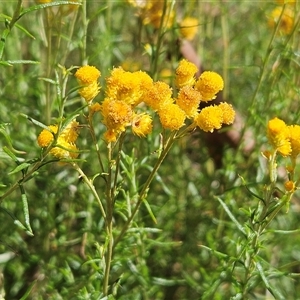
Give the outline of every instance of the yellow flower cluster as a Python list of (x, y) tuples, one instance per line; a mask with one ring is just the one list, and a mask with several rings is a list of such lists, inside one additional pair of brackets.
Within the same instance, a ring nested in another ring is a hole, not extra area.
[(106, 96), (101, 105), (100, 110), (103, 119), (103, 123), (107, 128), (104, 138), (108, 142), (115, 142), (120, 133), (125, 131), (127, 127), (131, 127), (133, 133), (143, 138), (152, 131), (152, 121), (151, 116), (143, 112), (138, 114), (137, 110), (144, 106), (138, 104), (143, 103), (157, 113), (161, 124), (163, 128), (171, 131), (178, 130), (184, 126), (186, 118), (193, 119), (193, 126), (197, 126), (203, 130), (212, 132), (213, 130), (218, 129), (224, 124), (233, 124), (235, 113), (231, 105), (224, 103), (214, 106), (207, 107), (199, 112), (199, 105), (201, 101), (210, 101), (214, 99), (219, 91), (223, 89), (223, 81), (220, 75), (214, 72), (203, 72), (196, 81), (195, 75), (197, 68), (194, 64), (182, 59), (176, 71), (176, 85), (178, 89), (177, 98), (174, 98), (172, 89), (167, 83), (160, 81), (154, 81), (145, 72), (139, 71), (134, 72), (124, 71), (121, 67), (112, 69), (110, 76), (106, 80)]
[[(73, 159), (78, 157), (78, 150), (75, 144), (78, 136), (78, 127), (79, 123), (74, 119), (63, 128), (60, 133), (56, 140), (55, 146), (50, 151), (51, 154), (60, 159)], [(55, 140), (55, 136), (58, 132), (58, 125), (49, 125), (48, 129), (44, 129), (39, 135), (37, 141), (40, 147), (45, 148), (49, 146)]]
[(270, 28), (275, 28), (279, 21), (279, 32), (283, 34), (289, 34), (292, 32), (294, 24), (294, 12), (292, 8), (288, 7), (283, 7), (279, 6), (274, 9), (271, 13), (268, 20), (268, 24)]
[(96, 67), (87, 65), (80, 68), (76, 71), (75, 76), (77, 78), (78, 82), (82, 87), (80, 88), (79, 93), (86, 101), (88, 103), (90, 103), (98, 94), (100, 90), (100, 86), (99, 85), (98, 80), (101, 75), (101, 73)]
[(267, 133), (268, 138), (269, 142), (272, 146), (276, 152), (280, 153), (283, 156), (291, 156), (294, 160), (300, 153), (300, 125), (292, 125), (288, 126), (284, 121), (276, 117), (268, 122)]

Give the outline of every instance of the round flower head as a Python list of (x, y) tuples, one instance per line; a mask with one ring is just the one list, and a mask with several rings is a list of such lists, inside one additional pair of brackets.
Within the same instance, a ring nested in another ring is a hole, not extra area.
[(294, 182), (289, 180), (290, 181), (285, 182), (284, 185), (286, 191), (289, 192), (294, 192), (296, 190), (296, 186)]
[(175, 76), (176, 85), (178, 88), (182, 88), (184, 86), (193, 86), (195, 83), (195, 74), (197, 73), (198, 69), (196, 65), (184, 59), (182, 60), (181, 60), (176, 70), (176, 78)]
[(101, 112), (103, 116), (103, 124), (109, 129), (119, 132), (125, 131), (125, 127), (130, 125), (133, 113), (131, 106), (126, 103), (126, 102), (118, 100), (112, 100), (108, 98), (107, 98), (102, 102)]
[(60, 159), (73, 159), (77, 158), (79, 153), (77, 148), (73, 143), (69, 143), (64, 139), (60, 137), (59, 137), (57, 141), (57, 146), (51, 149), (50, 152), (52, 155)]
[(269, 27), (274, 28), (279, 21), (279, 32), (283, 33), (284, 34), (289, 34), (292, 32), (294, 23), (294, 13), (291, 9), (287, 8), (280, 7), (276, 7), (271, 13), (269, 17), (268, 23)]
[(87, 102), (91, 102), (99, 93), (100, 89), (100, 87), (97, 81), (96, 81), (92, 83), (86, 86), (85, 86), (79, 90), (79, 93), (83, 99), (84, 98)]
[(141, 98), (145, 89), (153, 83), (151, 77), (144, 72), (141, 71), (131, 72), (124, 71), (121, 67), (113, 69), (110, 76), (106, 80), (107, 84), (107, 88), (106, 93), (107, 97), (117, 100), (121, 100), (133, 106), (138, 105), (142, 101)]
[(172, 130), (179, 130), (183, 125), (184, 127), (184, 122), (186, 117), (185, 113), (178, 105), (174, 104), (170, 104), (163, 106), (158, 112), (159, 117), (163, 128)]
[(212, 132), (216, 129), (220, 129), (222, 125), (223, 118), (223, 114), (222, 109), (218, 106), (210, 106), (203, 108), (200, 112), (195, 118), (194, 120), (197, 126), (201, 129), (206, 132)]
[(75, 76), (78, 80), (81, 85), (89, 85), (93, 83), (98, 80), (98, 79), (101, 75), (101, 73), (96, 67), (87, 65), (82, 67), (81, 67), (76, 71)]
[(291, 151), (291, 156), (293, 157), (297, 157), (300, 153), (300, 126), (298, 125), (290, 125), (292, 126), (288, 126), (289, 132), (289, 138), (291, 145), (292, 153)]
[(197, 34), (199, 22), (198, 23), (198, 19), (191, 17), (187, 17), (183, 19), (180, 24), (180, 33), (182, 37), (188, 40), (193, 40), (196, 34)]
[(290, 155), (292, 150), (291, 148), (291, 144), (289, 138), (289, 131), (288, 127), (283, 120), (279, 119), (276, 117), (268, 122), (267, 133), (268, 139), (270, 143), (274, 148), (277, 151), (283, 156), (288, 156)]
[(172, 98), (172, 90), (169, 85), (164, 82), (160, 81), (157, 81), (152, 84), (148, 89), (146, 89), (143, 95), (143, 101), (155, 111), (159, 110), (162, 106), (164, 106), (168, 104), (172, 104), (174, 102)]
[(221, 76), (215, 72), (210, 71), (206, 71), (201, 74), (196, 83), (195, 86), (200, 92), (202, 95), (202, 100), (204, 101), (208, 101), (212, 100), (216, 98), (216, 95), (219, 91), (223, 90), (224, 84), (223, 80)]
[(226, 102), (222, 102), (218, 105), (222, 112), (222, 123), (225, 124), (229, 125), (233, 123), (235, 118), (235, 112), (232, 106)]
[(107, 143), (114, 142), (117, 140), (117, 134), (114, 130), (108, 129), (104, 134), (104, 139), (105, 139)]
[(192, 118), (196, 116), (198, 112), (199, 102), (200, 104), (201, 98), (201, 93), (193, 88), (189, 86), (185, 86), (179, 90), (178, 96), (176, 100), (176, 104), (185, 112), (188, 118)]
[(37, 141), (40, 147), (44, 148), (49, 146), (53, 141), (54, 139), (54, 135), (52, 134), (56, 134), (58, 130), (58, 126), (56, 125), (51, 125), (47, 127), (49, 128), (49, 130), (45, 129), (39, 134)]
[(60, 138), (61, 136), (65, 141), (69, 143), (73, 143), (77, 140), (78, 134), (78, 127), (79, 123), (74, 119), (69, 123), (68, 124), (63, 130), (60, 134)]
[(150, 133), (152, 132), (152, 120), (150, 116), (146, 114), (135, 114), (132, 119), (132, 132), (136, 135), (140, 137), (144, 137)]

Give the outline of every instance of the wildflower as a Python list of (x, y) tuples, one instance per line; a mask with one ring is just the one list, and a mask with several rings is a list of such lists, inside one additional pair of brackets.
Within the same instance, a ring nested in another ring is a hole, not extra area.
[(185, 86), (179, 90), (178, 96), (176, 100), (176, 104), (185, 112), (188, 118), (192, 118), (196, 116), (198, 111), (199, 104), (202, 98), (201, 93), (190, 86)]
[(221, 76), (215, 72), (209, 71), (204, 71), (200, 76), (197, 81), (195, 85), (196, 89), (198, 89), (202, 95), (202, 100), (205, 101), (209, 101), (216, 98), (216, 95), (219, 91), (223, 90), (224, 84), (223, 80)]
[(58, 130), (58, 126), (56, 125), (52, 125), (48, 126), (49, 130), (45, 129), (40, 133), (37, 139), (37, 141), (40, 147), (44, 148), (49, 146), (53, 141), (54, 139), (54, 135), (52, 134), (56, 134)]
[(164, 105), (158, 112), (159, 117), (163, 128), (172, 130), (179, 130), (184, 124), (185, 119), (186, 117), (185, 113), (178, 105), (174, 104), (167, 104), (169, 105)]
[(223, 118), (223, 114), (222, 109), (218, 106), (210, 106), (203, 108), (200, 112), (194, 119), (195, 122), (197, 126), (201, 129), (206, 132), (212, 132), (216, 129), (220, 129), (222, 125)]
[(296, 158), (299, 155), (300, 151), (300, 126), (298, 125), (290, 125), (292, 126), (288, 126), (289, 132), (289, 140), (291, 145), (292, 153), (291, 151), (291, 156)]
[(183, 19), (180, 24), (180, 33), (182, 37), (188, 40), (193, 40), (198, 30), (198, 19), (191, 17), (187, 17)]
[(100, 90), (100, 86), (99, 85), (98, 80), (101, 75), (101, 73), (96, 67), (87, 65), (80, 68), (76, 71), (75, 76), (82, 87), (79, 91), (79, 93), (87, 102), (91, 102), (98, 94)]
[(294, 192), (296, 190), (296, 186), (294, 182), (289, 180), (290, 181), (285, 182), (284, 185), (285, 188), (287, 192)]
[(176, 70), (176, 78), (175, 76), (176, 85), (178, 88), (182, 88), (184, 86), (193, 86), (195, 83), (195, 75), (198, 70), (197, 66), (194, 64), (184, 59), (180, 61), (179, 65)]
[(125, 131), (125, 127), (130, 125), (133, 113), (133, 112), (130, 105), (123, 101), (119, 100), (112, 100), (108, 98), (106, 98), (103, 102), (101, 108), (101, 113), (104, 119), (103, 118), (103, 123), (108, 129), (116, 131), (118, 133), (124, 131)]
[(104, 139), (105, 139), (107, 143), (115, 142), (117, 139), (117, 134), (114, 130), (108, 129), (104, 134)]
[(232, 105), (229, 104), (225, 102), (221, 102), (218, 106), (222, 111), (222, 123), (225, 124), (229, 125), (233, 123), (235, 118), (235, 112), (232, 106)]
[(152, 132), (152, 120), (150, 116), (146, 114), (135, 114), (132, 119), (132, 132), (136, 135), (140, 137), (144, 137), (148, 134)]
[(69, 123), (67, 125), (61, 132), (59, 137), (63, 138), (66, 142), (70, 143), (74, 143), (77, 139), (78, 135), (78, 127), (79, 123), (74, 119)]
[(294, 14), (292, 10), (290, 8), (276, 7), (271, 13), (269, 17), (268, 22), (269, 27), (274, 28), (279, 21), (279, 31), (284, 34), (289, 34), (291, 33), (293, 29), (294, 19)]
[(106, 80), (107, 84), (106, 97), (117, 100), (121, 100), (125, 102), (130, 105), (135, 106), (139, 104), (142, 100), (141, 99), (145, 89), (152, 84), (152, 80), (150, 76), (146, 73), (141, 71), (131, 72), (124, 71), (122, 67), (113, 69), (110, 76)]
[(283, 120), (280, 119), (276, 117), (268, 122), (267, 134), (269, 142), (274, 148), (277, 151), (283, 156), (288, 156), (292, 153), (291, 144), (289, 138), (289, 131), (288, 127)]
[(78, 157), (78, 150), (75, 144), (67, 142), (63, 137), (58, 137), (57, 142), (57, 146), (51, 149), (50, 152), (51, 154), (57, 158), (62, 159), (74, 159)]
[(101, 105), (97, 102), (89, 106), (90, 112), (92, 114), (101, 110)]
[(154, 82), (151, 86), (146, 89), (144, 94), (143, 97), (143, 101), (155, 111), (158, 111), (161, 107), (167, 105), (167, 104), (171, 104), (175, 101), (172, 98), (172, 90), (169, 85), (164, 82), (160, 81), (156, 81), (158, 82)]

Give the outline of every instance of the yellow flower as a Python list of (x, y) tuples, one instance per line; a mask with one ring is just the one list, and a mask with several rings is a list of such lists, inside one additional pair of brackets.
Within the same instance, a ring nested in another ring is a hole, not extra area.
[(79, 91), (79, 93), (87, 102), (91, 102), (98, 94), (100, 90), (100, 85), (99, 87), (98, 79), (101, 75), (101, 73), (96, 67), (87, 65), (80, 68), (76, 71), (75, 76), (78, 80), (79, 84), (83, 86)]
[(110, 76), (106, 80), (107, 84), (106, 97), (116, 100), (121, 100), (133, 106), (137, 105), (142, 101), (141, 98), (144, 92), (147, 87), (152, 85), (152, 80), (150, 76), (144, 72), (141, 71), (131, 72), (124, 71), (121, 67), (113, 69)]
[(78, 134), (78, 128), (79, 124), (75, 119), (68, 123), (67, 125), (62, 131), (59, 136), (60, 137), (64, 139), (67, 143), (73, 143), (77, 140)]
[(136, 135), (140, 137), (144, 137), (148, 134), (152, 132), (152, 120), (150, 116), (146, 114), (142, 113), (144, 114), (135, 114), (132, 119), (132, 132)]
[(81, 85), (89, 85), (93, 83), (98, 80), (101, 75), (101, 73), (96, 67), (87, 65), (82, 67), (81, 67), (76, 71), (75, 76), (78, 80)]
[(101, 113), (103, 116), (103, 123), (108, 129), (109, 130), (113, 130), (117, 132), (118, 133), (124, 131), (125, 131), (125, 127), (130, 125), (133, 114), (133, 112), (131, 106), (125, 102), (120, 100), (112, 100), (108, 98), (106, 98), (103, 102), (101, 108)]
[(57, 144), (57, 146), (51, 149), (50, 152), (52, 155), (60, 159), (73, 159), (77, 158), (79, 154), (78, 151), (77, 146), (76, 148), (75, 144), (67, 142), (64, 138), (60, 137), (58, 137)]
[(51, 125), (47, 127), (50, 129), (48, 130), (44, 129), (39, 135), (37, 141), (40, 147), (44, 148), (49, 146), (53, 141), (54, 139), (54, 135), (52, 134), (56, 134), (58, 130), (58, 126), (56, 125)]
[(185, 113), (178, 105), (174, 104), (167, 104), (169, 105), (164, 105), (158, 112), (159, 117), (163, 128), (172, 130), (179, 130), (184, 124), (185, 119), (186, 117)]
[(197, 34), (199, 22), (198, 23), (198, 19), (191, 17), (187, 17), (183, 19), (180, 24), (180, 33), (182, 37), (188, 40), (193, 40), (196, 34)]
[(104, 133), (104, 139), (105, 139), (107, 143), (114, 142), (117, 140), (117, 133), (113, 130), (110, 129), (108, 130)]
[(203, 108), (200, 112), (195, 118), (194, 120), (197, 126), (201, 129), (206, 132), (212, 132), (216, 129), (220, 129), (222, 125), (223, 118), (223, 114), (222, 109), (218, 106), (210, 106)]
[(176, 104), (185, 112), (188, 118), (192, 118), (196, 116), (198, 112), (198, 108), (202, 97), (200, 92), (189, 86), (185, 86), (179, 90), (178, 96), (176, 100)]
[(216, 94), (220, 91), (223, 90), (224, 84), (223, 80), (221, 76), (215, 72), (210, 71), (206, 71), (201, 74), (196, 83), (195, 86), (200, 92), (201, 93), (203, 98), (202, 100), (205, 101), (209, 101), (216, 98)]
[(277, 0), (277, 3), (281, 4), (288, 3), (296, 3), (296, 0)]
[(218, 106), (222, 111), (222, 123), (225, 124), (229, 125), (233, 123), (235, 118), (235, 112), (232, 106), (232, 105), (229, 104), (225, 102), (221, 102)]
[(155, 111), (159, 110), (160, 108), (161, 107), (168, 104), (171, 104), (175, 101), (171, 98), (172, 96), (172, 90), (169, 85), (164, 82), (160, 81), (156, 81), (158, 82), (154, 82), (149, 88), (145, 90), (143, 97), (143, 101)]
[[(161, 22), (163, 22), (163, 27), (168, 28), (172, 26), (174, 18), (174, 10), (172, 10), (172, 6), (170, 2), (168, 0), (167, 5), (165, 12), (164, 11), (164, 1), (158, 0), (150, 0), (152, 1), (147, 0), (145, 5), (143, 5), (140, 11), (140, 15), (142, 19), (144, 24), (150, 24), (154, 26), (155, 28), (159, 28), (161, 24)], [(162, 21), (162, 16), (164, 18)]]
[(175, 76), (176, 85), (178, 88), (182, 88), (184, 86), (193, 86), (195, 83), (195, 74), (197, 73), (198, 69), (196, 65), (184, 59), (182, 60), (181, 60), (176, 70), (176, 78)]
[(290, 181), (285, 182), (284, 185), (287, 192), (294, 192), (296, 190), (296, 186), (294, 182), (289, 180)]
[(296, 157), (299, 155), (300, 151), (300, 126), (298, 125), (290, 125), (292, 126), (288, 126), (289, 132), (289, 139), (291, 144), (291, 148), (292, 150), (291, 155), (292, 157)]
[(283, 120), (280, 119), (276, 117), (268, 122), (267, 133), (268, 139), (270, 143), (274, 148), (277, 151), (283, 156), (288, 156), (292, 153), (291, 144), (289, 138), (289, 131), (288, 127)]
[(294, 13), (290, 8), (276, 7), (271, 13), (269, 17), (268, 22), (269, 27), (274, 28), (279, 21), (279, 31), (284, 34), (289, 34), (292, 32), (294, 23)]
[(100, 89), (100, 87), (97, 81), (94, 82), (84, 87), (79, 90), (79, 93), (87, 102), (91, 102), (99, 93)]

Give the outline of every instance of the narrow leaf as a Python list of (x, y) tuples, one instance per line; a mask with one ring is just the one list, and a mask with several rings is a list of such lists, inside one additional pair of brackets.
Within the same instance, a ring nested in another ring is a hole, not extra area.
[(14, 169), (10, 172), (7, 174), (10, 175), (14, 174), (20, 171), (25, 169), (31, 165), (30, 163), (25, 162), (23, 163), (22, 163), (19, 165)]

